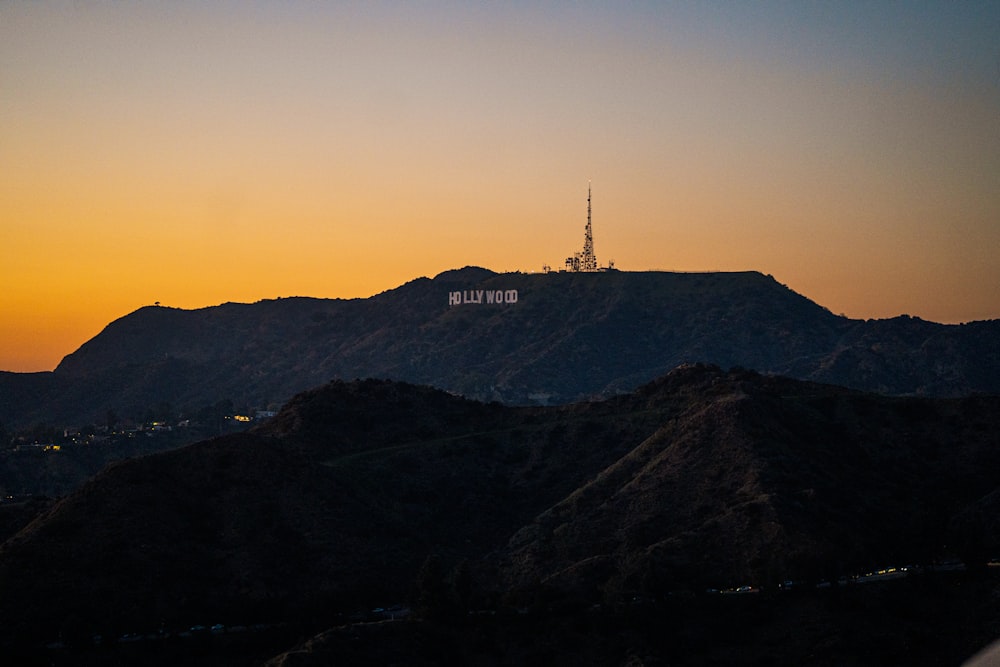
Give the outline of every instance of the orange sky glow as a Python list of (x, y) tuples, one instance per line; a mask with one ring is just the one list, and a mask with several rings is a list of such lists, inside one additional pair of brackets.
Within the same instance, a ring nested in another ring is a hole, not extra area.
[(1000, 11), (994, 3), (828, 3), (800, 8), (788, 3), (636, 3), (610, 8), (597, 3), (492, 3), (482, 7), (443, 3), (3, 3), (0, 10), (0, 370), (47, 371), (113, 320), (152, 302), (186, 308), (287, 296), (364, 297), (440, 271), (474, 264), (499, 271), (538, 271), (582, 249), (588, 180), (593, 183), (593, 226), (597, 261), (626, 270), (759, 270), (835, 312), (862, 319), (907, 314), (946, 323), (1000, 318)]

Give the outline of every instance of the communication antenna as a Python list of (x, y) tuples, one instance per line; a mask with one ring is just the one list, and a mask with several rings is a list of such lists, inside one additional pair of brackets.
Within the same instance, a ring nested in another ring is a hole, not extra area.
[(594, 250), (592, 230), (592, 217), (591, 184), (588, 180), (587, 215), (587, 221), (585, 229), (585, 234), (584, 247), (582, 252), (576, 252), (565, 260), (565, 270), (571, 272), (596, 272), (601, 270), (598, 265)]
[(591, 209), (591, 185), (589, 180), (588, 183), (587, 214), (587, 221), (585, 231), (585, 236), (584, 247), (582, 256), (581, 269), (588, 272), (597, 271), (598, 269), (596, 257), (594, 253), (592, 230)]

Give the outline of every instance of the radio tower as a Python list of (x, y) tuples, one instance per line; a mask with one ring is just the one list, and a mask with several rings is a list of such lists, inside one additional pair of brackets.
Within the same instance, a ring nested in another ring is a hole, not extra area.
[(587, 222), (585, 230), (585, 237), (581, 266), (582, 271), (592, 272), (598, 270), (597, 260), (594, 252), (591, 219), (591, 185), (588, 181), (587, 218)]
[(595, 272), (599, 270), (594, 252), (591, 219), (591, 189), (589, 181), (588, 183), (588, 191), (587, 222), (585, 230), (585, 238), (583, 251), (575, 253), (565, 261), (566, 271), (575, 272)]

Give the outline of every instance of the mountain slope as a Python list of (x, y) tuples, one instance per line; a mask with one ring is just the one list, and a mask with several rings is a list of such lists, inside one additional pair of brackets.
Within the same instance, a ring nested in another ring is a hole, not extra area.
[[(516, 404), (559, 403), (630, 390), (683, 362), (703, 362), (742, 367), (885, 393), (959, 396), (974, 392), (1000, 393), (1000, 320), (949, 327), (906, 317), (866, 322), (838, 317), (759, 272), (690, 274), (647, 272), (502, 274), (471, 267), (411, 282), (367, 299), (339, 300), (292, 298), (248, 304), (229, 304), (192, 311), (148, 306), (118, 320), (66, 358), (53, 373), (25, 374), (0, 373), (0, 421), (19, 428), (39, 422), (66, 424), (102, 423), (109, 410), (138, 420), (153, 406), (169, 405), (178, 414), (231, 398), (237, 406), (264, 407), (335, 378), (380, 377), (431, 385), (470, 397)], [(516, 303), (486, 303), (498, 291), (517, 294)], [(452, 294), (484, 303), (448, 304)]]
[(949, 400), (876, 398), (828, 387), (802, 385), (780, 378), (748, 378), (729, 374), (707, 397), (660, 428), (638, 447), (530, 523), (511, 540), (502, 568), (508, 587), (544, 584), (597, 597), (636, 590), (660, 594), (698, 582), (707, 586), (774, 585), (787, 578), (817, 580), (873, 568), (881, 563), (932, 562), (947, 542), (982, 561), (999, 545), (988, 508), (996, 506), (1000, 441), (991, 411), (996, 399)]
[(982, 530), (1000, 487), (1000, 398), (947, 399), (887, 398), (748, 372), (688, 365), (630, 394), (599, 402), (553, 407), (516, 408), (474, 402), (428, 388), (383, 381), (336, 382), (298, 396), (272, 421), (252, 431), (116, 464), (43, 513), (0, 546), (0, 640), (8, 643), (49, 639), (55, 628), (67, 638), (185, 626), (213, 619), (230, 624), (320, 617), (415, 598), (420, 565), (435, 554), (446, 569), (470, 562), (470, 594), (481, 604), (556, 597), (591, 602), (612, 602), (676, 591), (848, 574), (878, 565), (924, 562), (956, 553), (982, 563), (1000, 548), (995, 531)]
[[(563, 408), (555, 413), (472, 402), (434, 390), (379, 381), (336, 383), (298, 396), (265, 428), (113, 465), (6, 542), (0, 550), (0, 618), (26, 623), (25, 633), (43, 628), (30, 619), (56, 614), (72, 632), (185, 622), (208, 617), (251, 620), (294, 617), (408, 597), (420, 564), (432, 552), (453, 559), (473, 557), (500, 543), (538, 511), (557, 500), (637, 442), (655, 414), (620, 420), (614, 417), (614, 404)], [(586, 455), (559, 450), (566, 441), (580, 438), (591, 414), (604, 414), (607, 448), (591, 448)]]

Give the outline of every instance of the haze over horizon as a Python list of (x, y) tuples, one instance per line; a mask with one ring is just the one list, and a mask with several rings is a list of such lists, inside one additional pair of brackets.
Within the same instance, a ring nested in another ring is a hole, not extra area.
[(155, 302), (184, 309), (286, 296), (365, 297), (449, 269), (475, 264), (497, 271), (554, 269), (582, 246), (588, 181), (592, 181), (595, 254), (624, 270), (761, 271), (834, 312), (860, 319), (910, 315), (945, 323), (1000, 318), (1000, 6), (995, 2), (791, 3), (509, 3), (481, 6), (456, 3), (4, 3), (0, 15), (0, 370), (47, 371), (116, 318)]

